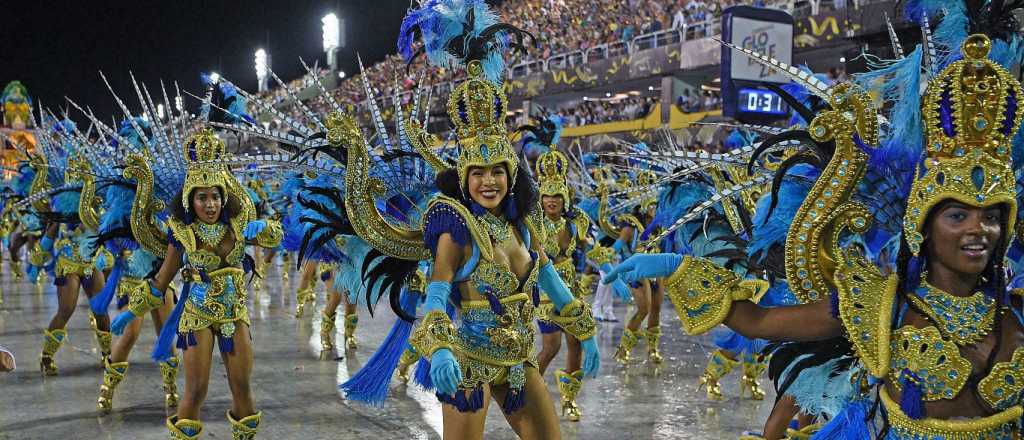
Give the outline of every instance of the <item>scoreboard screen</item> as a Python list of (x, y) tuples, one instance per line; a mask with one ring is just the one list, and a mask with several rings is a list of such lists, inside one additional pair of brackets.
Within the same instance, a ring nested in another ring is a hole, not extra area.
[(756, 88), (749, 88), (745, 87), (738, 90), (739, 96), (738, 102), (739, 106), (739, 111), (743, 113), (754, 113), (775, 116), (784, 116), (788, 114), (789, 109), (780, 96), (771, 90)]

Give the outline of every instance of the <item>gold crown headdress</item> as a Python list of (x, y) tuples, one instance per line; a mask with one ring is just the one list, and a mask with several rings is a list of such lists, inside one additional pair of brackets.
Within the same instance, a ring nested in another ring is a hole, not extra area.
[(943, 200), (952, 199), (969, 206), (982, 207), (1004, 204), (1008, 205), (1007, 236), (1012, 236), (1017, 209), (1014, 173), (1010, 165), (1011, 142), (1020, 125), (1024, 107), (1020, 105), (1021, 86), (1004, 67), (987, 59), (992, 44), (988, 37), (978, 34), (967, 38), (960, 48), (964, 58), (951, 64), (929, 83), (922, 105), (926, 136), (926, 160), (916, 173), (909, 197), (903, 225), (905, 238), (913, 255), (918, 255), (924, 239), (922, 229), (929, 211)]
[(456, 87), (449, 97), (447, 108), (449, 116), (455, 127), (460, 149), (457, 165), (460, 185), (465, 192), (469, 167), (486, 167), (505, 163), (509, 176), (509, 188), (514, 187), (518, 164), (518, 158), (508, 138), (505, 126), (507, 102), (501, 87), (486, 79), (481, 62), (474, 59), (468, 63), (467, 70), (469, 79)]
[(648, 208), (657, 203), (657, 196), (651, 196), (650, 192), (656, 182), (657, 178), (654, 172), (649, 170), (645, 170), (638, 173), (637, 178), (637, 187), (640, 191), (644, 191), (645, 197), (640, 204), (641, 211), (646, 212)]
[(571, 201), (570, 192), (567, 184), (568, 166), (569, 162), (563, 154), (555, 150), (552, 150), (541, 155), (537, 161), (536, 166), (540, 191), (540, 196), (562, 196), (564, 204), (563, 209), (567, 209)]
[(220, 189), (223, 196), (227, 198), (229, 171), (224, 163), (215, 163), (224, 156), (226, 151), (223, 141), (218, 138), (211, 129), (203, 129), (190, 137), (184, 144), (183, 151), (187, 164), (186, 176), (182, 192), (182, 202), (185, 208), (189, 208), (190, 193), (196, 188), (205, 187), (216, 187)]

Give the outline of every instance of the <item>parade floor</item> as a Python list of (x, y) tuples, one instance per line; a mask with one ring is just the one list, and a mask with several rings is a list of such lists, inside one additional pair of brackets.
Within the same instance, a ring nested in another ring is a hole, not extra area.
[[(362, 310), (357, 335), (361, 347), (340, 360), (319, 358), (319, 310), (323, 304), (323, 286), (318, 286), (317, 310), (307, 308), (304, 319), (294, 318), (294, 282), (282, 282), (278, 269), (271, 269), (263, 292), (250, 295), (254, 303), (251, 313), (255, 355), (252, 384), (258, 407), (265, 415), (259, 438), (290, 439), (440, 439), (441, 409), (434, 396), (414, 386), (392, 382), (391, 396), (384, 408), (371, 408), (346, 401), (336, 388), (372, 354), (372, 349), (383, 339), (395, 318), (383, 301), (377, 319)], [(58, 305), (51, 282), (41, 292), (33, 285), (11, 282), (5, 263), (2, 279), (3, 301), (0, 305), (0, 344), (16, 353), (18, 371), (0, 374), (0, 440), (15, 439), (167, 439), (159, 370), (148, 358), (155, 336), (148, 321), (130, 360), (131, 366), (115, 397), (113, 413), (101, 417), (95, 408), (102, 375), (95, 339), (89, 327), (87, 303), (83, 297), (68, 327), (68, 341), (57, 355), (60, 376), (43, 378), (37, 369), (43, 330)], [(774, 400), (767, 379), (761, 379), (769, 394), (763, 402), (737, 399), (739, 371), (735, 371), (723, 380), (724, 402), (709, 401), (695, 388), (710, 349), (709, 339), (683, 336), (670, 304), (664, 303), (662, 349), (665, 361), (659, 372), (647, 364), (644, 342), (634, 351), (635, 363), (626, 369), (611, 359), (623, 324), (603, 324), (598, 334), (603, 366), (598, 378), (587, 381), (578, 401), (585, 415), (581, 423), (562, 422), (563, 439), (733, 439), (746, 429), (759, 429)], [(202, 414), (206, 438), (231, 438), (230, 429), (224, 415), (232, 402), (220, 357), (215, 355), (209, 392)], [(502, 417), (498, 405), (492, 405), (487, 424), (486, 439), (516, 439)], [(556, 408), (558, 396), (551, 370), (546, 377)], [(550, 370), (564, 365), (564, 348)], [(626, 307), (617, 308), (618, 318), (626, 317)], [(339, 318), (337, 341), (341, 339), (342, 323)], [(178, 377), (179, 390), (183, 388), (183, 378)]]

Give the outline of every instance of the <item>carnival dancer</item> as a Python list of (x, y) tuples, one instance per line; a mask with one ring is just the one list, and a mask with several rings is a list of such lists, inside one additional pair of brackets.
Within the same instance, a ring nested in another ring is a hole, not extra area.
[[(805, 305), (764, 310), (746, 300), (753, 292), (737, 284), (735, 275), (704, 260), (667, 254), (639, 255), (621, 264), (607, 279), (668, 276), (669, 294), (688, 333), (700, 333), (722, 322), (746, 336), (793, 341), (843, 340), (854, 359), (830, 376), (814, 399), (832, 417), (817, 435), (842, 435), (848, 438), (926, 439), (971, 438), (1015, 439), (1020, 434), (1022, 384), (1015, 376), (1024, 327), (1020, 296), (1007, 289), (1004, 268), (1006, 251), (1014, 237), (1018, 200), (1011, 157), (1021, 148), (1015, 141), (1024, 110), (1017, 102), (1022, 87), (998, 61), (1018, 64), (1019, 58), (1004, 40), (1018, 30), (1011, 13), (986, 4), (962, 21), (967, 7), (958, 2), (940, 7), (925, 4), (916, 16), (929, 33), (928, 19), (943, 13), (941, 41), (926, 35), (925, 43), (886, 73), (908, 66), (909, 77), (901, 77), (880, 96), (900, 95), (892, 108), (892, 138), (881, 144), (872, 98), (849, 83), (827, 88), (786, 65), (779, 68), (829, 102), (830, 107), (811, 121), (808, 142), (828, 162), (795, 216), (786, 240), (786, 263), (792, 290)], [(872, 216), (887, 214), (852, 200), (860, 190), (868, 204), (903, 199), (905, 206), (895, 261), (875, 261), (892, 224), (872, 222)], [(889, 175), (898, 183), (877, 194), (877, 185), (857, 187), (862, 179)], [(869, 423), (876, 405), (881, 406), (882, 428), (874, 431)], [(922, 68), (933, 75), (923, 95), (918, 95)], [(946, 57), (929, 57), (922, 67), (921, 53), (937, 47)], [(979, 34), (967, 36), (967, 27), (989, 31), (998, 39)], [(811, 401), (796, 399), (801, 409), (812, 412)], [(776, 63), (762, 55), (752, 54), (753, 59)], [(864, 240), (846, 239), (859, 234)]]
[[(536, 167), (538, 176), (545, 233), (544, 252), (553, 263), (556, 271), (578, 300), (582, 300), (583, 296), (576, 273), (577, 263), (582, 253), (578, 246), (585, 242), (591, 224), (585, 213), (571, 204), (573, 199), (567, 186), (568, 160), (561, 152), (553, 150), (539, 155)], [(567, 343), (566, 368), (557, 370), (555, 376), (561, 398), (562, 415), (571, 421), (579, 421), (582, 415), (575, 399), (582, 387), (583, 372), (581, 368), (582, 352), (579, 340), (566, 333), (565, 338)], [(547, 319), (553, 312), (553, 304), (546, 294), (541, 296), (541, 301), (537, 311), (539, 328), (542, 334), (542, 349), (538, 355), (538, 368), (542, 376), (561, 347), (562, 331), (559, 326)]]
[[(92, 312), (98, 316), (107, 315), (109, 305), (116, 296), (118, 309), (122, 312), (111, 324), (111, 332), (118, 338), (113, 343), (111, 355), (104, 363), (103, 379), (97, 402), (99, 410), (105, 413), (112, 410), (115, 390), (126, 377), (129, 365), (128, 358), (138, 338), (147, 312), (151, 315), (157, 336), (170, 313), (174, 302), (166, 296), (155, 297), (149, 293), (150, 285), (145, 279), (151, 278), (162, 263), (161, 259), (141, 245), (132, 229), (138, 229), (139, 223), (133, 222), (133, 209), (138, 202), (141, 206), (135, 209), (136, 216), (142, 211), (146, 197), (136, 199), (138, 165), (123, 159), (129, 157), (136, 161), (141, 158), (130, 154), (154, 149), (145, 143), (154, 137), (153, 128), (146, 118), (133, 118), (123, 122), (117, 133), (94, 121), (94, 126), (115, 142), (106, 148), (96, 144), (93, 150), (86, 152), (92, 173), (83, 176), (83, 207), (80, 212), (83, 223), (98, 231), (94, 246), (106, 249), (115, 256), (110, 276), (103, 290), (91, 302)], [(176, 381), (179, 361), (175, 355), (158, 363), (166, 407), (176, 406), (178, 399)], [(89, 208), (101, 203), (100, 209)]]
[[(72, 121), (57, 121), (53, 127), (43, 126), (52, 133), (40, 137), (43, 156), (37, 156), (32, 196), (34, 209), (42, 214), (48, 225), (32, 257), (33, 267), (42, 267), (53, 261), (58, 298), (58, 309), (44, 332), (44, 340), (40, 361), (40, 369), (45, 376), (58, 375), (58, 369), (54, 357), (65, 341), (67, 335), (66, 326), (77, 305), (80, 287), (90, 299), (102, 290), (104, 283), (103, 267), (111, 267), (103, 253), (96, 262), (97, 250), (88, 238), (96, 232), (82, 224), (80, 216), (82, 183), (82, 176), (89, 173), (89, 163), (82, 159), (80, 149), (86, 147), (70, 134), (75, 129)], [(110, 354), (112, 337), (109, 331), (109, 317), (90, 314), (90, 320), (99, 348), (102, 365)], [(99, 270), (93, 266), (99, 262)]]

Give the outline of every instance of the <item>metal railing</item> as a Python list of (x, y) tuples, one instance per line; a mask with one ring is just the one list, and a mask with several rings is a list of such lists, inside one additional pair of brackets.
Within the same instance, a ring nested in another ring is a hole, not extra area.
[[(551, 70), (582, 66), (595, 61), (632, 55), (636, 52), (709, 37), (721, 35), (721, 21), (717, 18), (709, 18), (702, 22), (686, 24), (678, 28), (670, 29), (639, 35), (627, 41), (618, 41), (596, 45), (590, 48), (557, 54), (541, 59), (532, 59), (521, 62), (508, 68), (507, 78), (519, 79)], [(823, 9), (835, 9), (836, 0), (789, 0), (787, 4), (781, 6), (797, 19), (816, 14)], [(436, 84), (432, 88), (433, 96), (446, 96), (461, 80)], [(846, 8), (856, 8), (875, 3), (885, 2), (891, 0), (846, 0)], [(407, 90), (398, 96), (404, 101), (410, 100), (413, 92)], [(393, 96), (388, 95), (378, 101), (386, 105), (392, 105)], [(367, 104), (365, 100), (357, 105), (364, 108)]]

